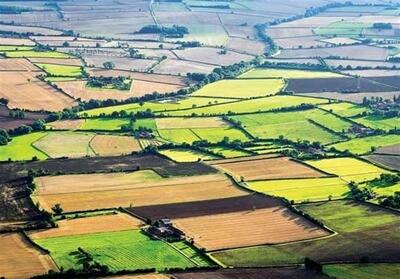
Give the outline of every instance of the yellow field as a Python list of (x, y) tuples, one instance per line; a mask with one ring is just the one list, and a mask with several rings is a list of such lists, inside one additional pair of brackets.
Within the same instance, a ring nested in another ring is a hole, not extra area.
[(156, 124), (158, 129), (168, 129), (191, 128), (210, 128), (225, 127), (229, 125), (218, 117), (196, 118), (197, 117), (183, 118), (171, 117), (173, 118), (156, 118)]
[(353, 181), (359, 183), (371, 180), (378, 177), (383, 173), (389, 173), (385, 170), (360, 160), (353, 158), (332, 158), (334, 159), (311, 160), (305, 162), (308, 164), (328, 173), (330, 173), (338, 176), (347, 182)]
[(191, 150), (175, 149), (170, 149), (166, 150), (162, 150), (158, 152), (168, 157), (177, 162), (195, 162), (199, 160), (199, 159), (204, 160), (209, 160), (217, 158), (211, 155)]

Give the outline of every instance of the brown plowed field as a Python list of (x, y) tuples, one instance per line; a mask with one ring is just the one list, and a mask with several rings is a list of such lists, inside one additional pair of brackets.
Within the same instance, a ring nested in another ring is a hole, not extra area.
[(112, 214), (110, 215), (104, 215), (91, 217), (71, 219), (62, 220), (57, 222), (58, 227), (34, 232), (28, 235), (33, 239), (39, 239), (63, 236), (67, 236), (84, 234), (128, 230), (132, 229), (139, 228), (142, 223), (140, 220), (130, 216), (126, 214)]
[(50, 86), (36, 78), (33, 73), (15, 72), (2, 72), (0, 82), (0, 97), (3, 97), (9, 100), (8, 108), (17, 108), (35, 111), (43, 110), (50, 111), (60, 111), (65, 108), (69, 108), (76, 105), (75, 101), (71, 98), (54, 89)]
[(61, 120), (49, 123), (47, 125), (54, 129), (59, 130), (75, 130), (80, 128), (84, 122), (84, 120), (82, 119), (74, 119), (72, 120)]
[(139, 142), (131, 136), (126, 136), (104, 135), (97, 135), (91, 140), (90, 145), (92, 149), (93, 149), (95, 153), (102, 156), (115, 155), (129, 154), (133, 152), (140, 151), (141, 149)]
[(210, 165), (215, 165), (229, 163), (243, 162), (256, 160), (273, 158), (280, 157), (282, 157), (283, 156), (279, 154), (275, 154), (271, 153), (273, 154), (267, 154), (257, 155), (248, 157), (244, 157), (225, 159), (221, 159), (209, 161), (207, 163)]
[(280, 206), (268, 208), (244, 211), (224, 214), (220, 214), (178, 219), (173, 220), (174, 225), (186, 233), (186, 235), (194, 239), (195, 243), (208, 251), (267, 244), (275, 244), (315, 238), (328, 235), (328, 232), (317, 227), (307, 220), (290, 212), (287, 208)]
[[(36, 67), (26, 59), (20, 58), (11, 58), (7, 59), (0, 59), (0, 71), (28, 71), (41, 72), (41, 70), (40, 69)], [(40, 73), (35, 73), (38, 74)]]
[(37, 120), (40, 119), (46, 119), (48, 115), (47, 113), (35, 112), (27, 112), (27, 110), (24, 114), (24, 118), (22, 119), (17, 119), (9, 116), (10, 111), (6, 106), (0, 105), (0, 129), (4, 129), (7, 130), (16, 128), (20, 126), (25, 125), (31, 124)]
[[(139, 180), (131, 180), (121, 184), (121, 179), (106, 179), (105, 175), (94, 175), (42, 177), (40, 183), (39, 190), (35, 199), (45, 209), (50, 210), (55, 204), (59, 203), (66, 212), (89, 210), (103, 208), (142, 206), (208, 200), (246, 195), (246, 193), (233, 186), (230, 180), (221, 175), (194, 176), (188, 177), (165, 179), (155, 179), (151, 181)], [(94, 177), (94, 181), (88, 182)]]
[(279, 157), (277, 158), (270, 158), (254, 160), (220, 163), (215, 164), (215, 166), (235, 175), (243, 177), (246, 181), (255, 180), (271, 179), (290, 178), (300, 178), (321, 177), (326, 175), (301, 163), (293, 161), (286, 157)]
[(378, 165), (391, 169), (395, 170), (400, 171), (400, 155), (390, 155), (376, 154), (372, 154), (364, 157), (362, 157)]
[(275, 207), (282, 204), (279, 200), (271, 198), (258, 194), (251, 194), (243, 196), (211, 200), (169, 204), (148, 206), (128, 208), (128, 210), (139, 216), (145, 217), (154, 220), (166, 217), (172, 219), (193, 217), (217, 214), (229, 213), (257, 209)]
[(0, 268), (1, 276), (8, 278), (28, 278), (37, 275), (47, 274), (50, 269), (57, 271), (57, 268), (49, 255), (43, 253), (32, 247), (22, 235), (18, 233), (0, 234), (0, 244), (2, 251), (0, 254)]

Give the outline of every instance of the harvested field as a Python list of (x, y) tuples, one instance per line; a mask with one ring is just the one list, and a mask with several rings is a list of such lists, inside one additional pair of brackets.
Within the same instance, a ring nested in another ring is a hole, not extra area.
[[(185, 232), (186, 235), (193, 238), (195, 243), (209, 251), (223, 249), (242, 247), (266, 244), (274, 244), (315, 238), (328, 235), (328, 232), (317, 227), (313, 224), (305, 219), (295, 215), (286, 208), (278, 206), (270, 208), (251, 210), (238, 212), (177, 219), (173, 220), (174, 225)], [(231, 228), (235, 228), (233, 233)]]
[(22, 38), (14, 38), (0, 37), (0, 45), (15, 46), (34, 46), (35, 44), (36, 43), (31, 40)]
[(30, 61), (33, 63), (53, 64), (61, 65), (74, 66), (80, 66), (82, 65), (82, 61), (80, 59), (68, 58), (29, 58), (29, 62)]
[(1, 253), (0, 258), (0, 265), (1, 275), (10, 278), (25, 278), (36, 275), (44, 275), (50, 270), (58, 271), (58, 269), (50, 256), (35, 248), (19, 233), (7, 233), (0, 235), (0, 244), (6, 253)]
[(314, 79), (289, 79), (288, 84), (286, 88), (287, 91), (292, 91), (296, 93), (333, 92), (388, 92), (395, 91), (398, 89), (389, 85), (382, 84), (365, 79), (349, 78), (316, 78)]
[(115, 69), (119, 70), (136, 71), (147, 71), (151, 66), (157, 62), (156, 60), (142, 59), (137, 59), (126, 57), (115, 57), (95, 55), (84, 55), (83, 58), (86, 62), (89, 67), (93, 67), (102, 68), (104, 63), (109, 61), (115, 63)]
[(192, 72), (208, 74), (211, 73), (215, 66), (210, 65), (201, 63), (188, 61), (173, 59), (165, 59), (153, 68), (154, 73), (165, 74), (176, 74), (187, 75), (187, 73), (194, 73)]
[(321, 41), (320, 40), (321, 37), (317, 36), (308, 36), (306, 37), (300, 37), (282, 38), (274, 39), (274, 42), (280, 47), (284, 49), (293, 49), (312, 48), (323, 48), (321, 47), (329, 46), (329, 44)]
[(42, 230), (29, 233), (29, 237), (35, 240), (40, 239), (64, 236), (69, 236), (86, 234), (93, 233), (108, 232), (128, 230), (139, 228), (142, 223), (140, 220), (133, 217), (129, 215), (121, 213), (116, 213), (116, 214), (93, 216), (95, 217), (90, 217), (61, 220), (57, 222), (58, 227), (56, 228)]
[(324, 59), (324, 60), (329, 66), (334, 67), (341, 67), (345, 68), (349, 66), (352, 68), (363, 67), (369, 67), (373, 68), (380, 67), (385, 67), (389, 68), (398, 67), (398, 63), (395, 63), (383, 61), (378, 61), (358, 60), (353, 60), (333, 59)]
[(5, 59), (0, 59), (0, 71), (18, 71), (37, 72), (37, 74), (38, 74), (42, 73), (40, 69), (36, 67), (26, 59), (22, 58), (9, 58)]
[[(295, 78), (295, 79), (318, 78), (330, 78), (345, 77), (339, 74), (327, 71), (315, 71), (295, 70), (289, 69), (257, 68), (254, 69), (250, 70), (239, 76), (239, 78), (250, 78), (248, 79), (257, 78), (278, 78), (291, 79)], [(273, 61), (279, 62), (279, 60), (275, 60)]]
[[(381, 77), (379, 78), (394, 76), (399, 76), (400, 74), (400, 70), (386, 69), (372, 69), (368, 70), (351, 70), (343, 71), (343, 73), (344, 73), (355, 76), (356, 75), (362, 77), (370, 78)], [(382, 83), (385, 83), (385, 81), (384, 79)], [(389, 80), (388, 80), (389, 82), (391, 81)]]
[(400, 155), (400, 144), (394, 144), (396, 145), (391, 145), (379, 148), (374, 152), (374, 154), (391, 155)]
[(243, 53), (251, 55), (261, 55), (264, 53), (265, 47), (264, 43), (260, 41), (246, 39), (244, 38), (230, 37), (226, 46), (227, 49), (230, 49), (236, 51), (240, 53)]
[(358, 104), (362, 104), (364, 97), (371, 98), (372, 96), (377, 97), (381, 97), (384, 99), (393, 99), (394, 96), (400, 96), (400, 92), (398, 91), (396, 92), (371, 92), (365, 93), (367, 92), (357, 93), (345, 93), (331, 92), (309, 93), (302, 93), (298, 95), (304, 96), (322, 98), (332, 99), (337, 100), (350, 102)]
[(276, 207), (281, 205), (281, 200), (270, 198), (260, 194), (251, 193), (246, 195), (228, 198), (221, 198), (213, 200), (188, 202), (180, 203), (147, 206), (128, 208), (126, 209), (135, 214), (152, 220), (156, 220), (165, 217), (172, 219), (204, 216), (216, 214), (222, 214), (247, 211), (266, 208)]
[(382, 84), (384, 84), (392, 87), (398, 89), (396, 90), (400, 90), (400, 81), (398, 76), (394, 75), (395, 76), (388, 76), (372, 77), (368, 77), (368, 80)]
[(25, 177), (29, 169), (35, 171), (46, 169), (50, 173), (55, 173), (60, 172), (68, 174), (111, 172), (112, 171), (126, 172), (133, 171), (140, 169), (154, 169), (160, 174), (164, 176), (180, 176), (203, 175), (217, 172), (215, 169), (207, 165), (195, 162), (178, 164), (163, 157), (155, 155), (128, 155), (130, 156), (94, 157), (90, 157), (71, 159), (51, 159), (42, 161), (19, 163), (6, 163), (0, 164), (0, 182)]
[(285, 267), (283, 268), (258, 268), (252, 269), (248, 268), (238, 269), (221, 269), (217, 271), (200, 271), (194, 272), (172, 273), (173, 277), (179, 279), (264, 279), (268, 278), (279, 279), (321, 279), (325, 277), (301, 268), (293, 267)]
[(244, 179), (248, 181), (254, 180), (291, 178), (300, 178), (323, 177), (325, 174), (314, 169), (285, 157), (258, 159), (254, 159), (249, 156), (247, 161), (241, 160), (235, 162), (235, 159), (225, 160), (229, 162), (213, 162), (212, 165), (222, 169), (237, 176), (244, 177)]
[(193, 117), (195, 118), (156, 118), (156, 124), (158, 129), (168, 129), (201, 128), (202, 128), (225, 127), (229, 125), (220, 118), (216, 117), (203, 118), (199, 118)]
[(61, 130), (76, 130), (81, 128), (84, 122), (84, 120), (82, 119), (74, 119), (72, 120), (61, 120), (49, 123), (47, 125), (50, 129)]
[(90, 142), (90, 146), (97, 155), (104, 156), (114, 155), (131, 154), (129, 153), (140, 151), (141, 149), (139, 142), (137, 140), (130, 136), (105, 135), (96, 135)]
[(76, 105), (75, 101), (71, 98), (54, 89), (50, 86), (36, 78), (32, 73), (14, 72), (2, 72), (0, 82), (0, 97), (3, 97), (9, 100), (8, 108), (17, 108), (35, 111), (43, 110), (50, 111), (60, 111), (65, 108), (69, 108)]
[(8, 25), (4, 24), (0, 24), (0, 30), (3, 31), (10, 32), (29, 33), (33, 33), (39, 35), (60, 35), (63, 33), (61, 32), (62, 31), (45, 28), (37, 27), (26, 26)]
[[(50, 209), (54, 204), (59, 203), (65, 211), (78, 211), (102, 208), (113, 208), (121, 206), (125, 207), (175, 203), (205, 200), (245, 195), (246, 193), (236, 188), (229, 179), (222, 175), (215, 175), (197, 176), (166, 179), (160, 178), (150, 178), (150, 180), (145, 182), (138, 180), (134, 182), (131, 180), (121, 184), (121, 179), (126, 181), (129, 175), (119, 174), (122, 179), (107, 178), (113, 176), (107, 175), (94, 174), (90, 175), (42, 177), (39, 191), (35, 198), (43, 208)], [(74, 178), (77, 182), (78, 188), (72, 188)], [(160, 191), (164, 194), (159, 196)], [(85, 183), (85, 180), (90, 182)], [(47, 192), (40, 192), (43, 190)]]
[(400, 171), (400, 156), (398, 155), (386, 155), (376, 154), (373, 154), (362, 157), (373, 163), (377, 165), (379, 165), (385, 168), (391, 169), (396, 171)]

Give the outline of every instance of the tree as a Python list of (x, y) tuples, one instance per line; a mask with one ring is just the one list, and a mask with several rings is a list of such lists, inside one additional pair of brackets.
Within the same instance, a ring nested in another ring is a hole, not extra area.
[(115, 68), (115, 64), (114, 63), (110, 61), (107, 61), (103, 63), (103, 67), (106, 69), (113, 69)]
[(58, 204), (56, 204), (51, 208), (53, 212), (57, 215), (58, 215), (62, 214), (63, 210), (61, 207), (61, 205), (57, 203)]

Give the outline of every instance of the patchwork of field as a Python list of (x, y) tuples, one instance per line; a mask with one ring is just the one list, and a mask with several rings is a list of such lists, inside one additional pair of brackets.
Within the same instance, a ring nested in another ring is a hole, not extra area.
[(400, 270), (400, 265), (396, 263), (383, 263), (371, 264), (365, 263), (367, 264), (348, 264), (324, 265), (323, 269), (325, 273), (332, 277), (340, 278), (344, 279), (357, 278), (361, 278), (372, 279), (384, 277), (387, 278), (395, 278), (398, 274)]
[(40, 119), (46, 119), (48, 115), (48, 113), (44, 112), (31, 112), (25, 111), (24, 114), (24, 118), (16, 118), (12, 117), (12, 114), (10, 109), (3, 105), (0, 105), (0, 129), (6, 129), (4, 130), (14, 129), (21, 126), (22, 125), (27, 125), (31, 124)]
[(388, 118), (372, 116), (365, 116), (367, 117), (358, 118), (354, 119), (354, 121), (372, 129), (378, 129), (386, 131), (393, 130), (400, 126), (400, 118), (396, 117)]
[(325, 172), (339, 176), (342, 179), (347, 182), (353, 181), (359, 183), (371, 180), (378, 177), (383, 173), (388, 173), (388, 171), (358, 159), (352, 158), (335, 158), (331, 159), (326, 159), (310, 161), (306, 161), (306, 163)]
[(0, 235), (0, 243), (6, 253), (2, 253), (0, 256), (0, 268), (2, 276), (7, 276), (7, 278), (21, 278), (30, 276), (47, 274), (49, 270), (57, 271), (58, 269), (50, 256), (34, 247), (33, 247), (23, 235), (19, 233), (8, 233)]
[(398, 250), (395, 243), (399, 240), (399, 236), (395, 229), (399, 224), (398, 214), (372, 205), (356, 203), (352, 201), (330, 201), (332, 202), (305, 204), (298, 206), (301, 210), (326, 224), (330, 228), (339, 233), (328, 238), (307, 242), (307, 246), (302, 243), (295, 243), (284, 245), (261, 246), (248, 248), (229, 250), (211, 254), (220, 261), (227, 265), (238, 267), (243, 266), (247, 267), (252, 266), (265, 266), (285, 264), (295, 264), (302, 263), (306, 256), (310, 257), (322, 263), (336, 261), (359, 261), (360, 255), (366, 256), (372, 261), (388, 261), (398, 260)]
[(34, 157), (41, 159), (45, 159), (49, 157), (38, 149), (34, 148), (33, 144), (39, 140), (47, 135), (46, 133), (42, 132), (36, 132), (38, 133), (33, 133), (16, 137), (13, 138), (11, 142), (7, 145), (0, 147), (0, 161), (16, 160), (20, 161), (21, 160), (30, 160)]
[(55, 64), (35, 63), (35, 64), (50, 76), (51, 76), (72, 77), (77, 78), (81, 76), (82, 74), (82, 70), (81, 66), (67, 65)]
[[(95, 209), (100, 208), (115, 208), (121, 206), (127, 207), (184, 202), (239, 196), (247, 194), (232, 185), (231, 181), (223, 175), (218, 174), (214, 175), (195, 176), (171, 178), (162, 178), (155, 174), (142, 171), (130, 174), (99, 174), (45, 177), (40, 178), (38, 185), (38, 190), (35, 198), (43, 208), (49, 209), (59, 202), (65, 211), (78, 211)], [(159, 191), (163, 192), (162, 196), (159, 195)], [(75, 184), (78, 187), (70, 187)], [(131, 180), (132, 176), (137, 179)], [(101, 195), (101, 199), (97, 198)]]
[(250, 78), (248, 79), (257, 78), (285, 78), (283, 79), (300, 78), (304, 79), (307, 78), (325, 78), (344, 77), (341, 75), (336, 73), (325, 71), (327, 72), (319, 71), (306, 71), (302, 70), (282, 69), (270, 69), (256, 68), (258, 69), (253, 69), (239, 76), (239, 78)]
[(213, 128), (226, 127), (227, 123), (220, 118), (216, 117), (200, 118), (193, 117), (187, 118), (179, 118), (174, 117), (170, 118), (159, 118), (155, 119), (156, 123), (158, 129), (174, 129), (207, 128)]
[(376, 148), (383, 147), (392, 145), (398, 143), (400, 139), (400, 135), (380, 135), (376, 136), (373, 136), (361, 138), (352, 139), (352, 140), (339, 143), (332, 145), (330, 145), (338, 150), (343, 151), (348, 150), (354, 154), (364, 154), (373, 152)]
[(106, 156), (128, 154), (140, 151), (141, 149), (139, 142), (131, 136), (103, 135), (95, 135), (91, 140), (89, 144), (91, 149), (98, 155), (102, 156)]
[(357, 104), (362, 104), (364, 98), (371, 98), (372, 96), (381, 97), (384, 99), (393, 99), (393, 97), (397, 97), (400, 96), (400, 92), (396, 91), (392, 91), (394, 92), (372, 92), (350, 93), (346, 93), (330, 92), (308, 93), (302, 93), (298, 95), (305, 96), (319, 98), (324, 98), (342, 101), (349, 102)]
[(363, 114), (364, 112), (368, 112), (369, 110), (365, 107), (349, 103), (339, 102), (340, 103), (336, 103), (324, 105), (320, 105), (319, 108), (321, 108), (330, 112), (332, 112), (343, 117), (352, 117)]
[(184, 149), (165, 149), (167, 150), (163, 150), (159, 151), (159, 153), (177, 162), (194, 162), (202, 160), (211, 160), (216, 158), (216, 157), (210, 154), (200, 152), (192, 150)]
[(325, 174), (314, 169), (302, 163), (290, 159), (286, 157), (274, 157), (271, 154), (271, 158), (266, 158), (263, 156), (258, 157), (256, 156), (248, 157), (247, 160), (243, 159), (235, 160), (237, 159), (220, 160), (210, 163), (213, 165), (236, 176), (243, 177), (243, 179), (247, 181), (267, 179), (297, 178), (320, 177), (326, 176)]

